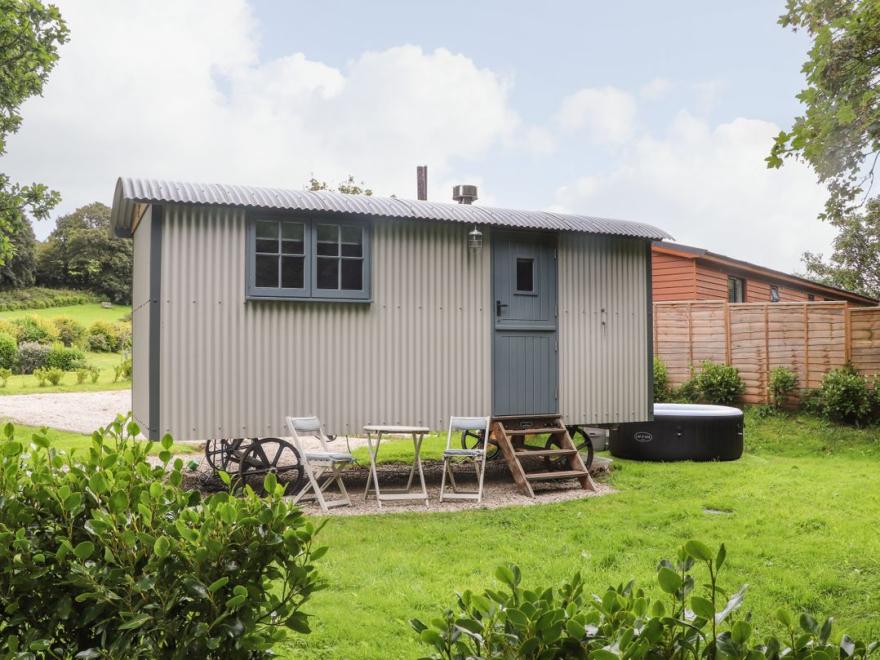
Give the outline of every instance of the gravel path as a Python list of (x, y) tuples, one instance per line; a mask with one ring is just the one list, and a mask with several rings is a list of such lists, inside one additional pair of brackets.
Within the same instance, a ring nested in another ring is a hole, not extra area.
[(131, 390), (112, 391), (57, 393), (0, 396), (0, 419), (8, 420), (32, 426), (44, 426), (88, 434), (100, 427), (105, 426), (120, 413), (125, 414), (131, 410)]

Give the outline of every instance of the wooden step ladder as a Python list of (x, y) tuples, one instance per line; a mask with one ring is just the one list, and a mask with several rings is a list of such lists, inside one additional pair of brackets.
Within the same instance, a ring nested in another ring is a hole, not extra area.
[[(596, 487), (560, 416), (524, 416), (496, 417), (492, 419), (490, 431), (491, 438), (497, 443), (503, 454), (520, 493), (535, 498), (531, 482), (565, 479), (577, 479), (582, 489), (595, 491)], [(544, 470), (539, 472), (527, 472), (521, 461), (526, 458), (563, 459), (567, 469)], [(533, 436), (549, 434), (555, 441), (556, 449), (547, 449), (528, 445), (526, 439)]]

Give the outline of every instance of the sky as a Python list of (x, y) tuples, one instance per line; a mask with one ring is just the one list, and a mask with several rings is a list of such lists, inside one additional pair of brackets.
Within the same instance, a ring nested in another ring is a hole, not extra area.
[[(791, 160), (780, 170), (768, 170), (764, 162), (775, 135), (802, 110), (795, 96), (804, 84), (800, 70), (810, 44), (805, 36), (778, 27), (783, 0), (638, 2), (481, 0), (405, 0), (282, 2), (278, 0), (80, 0), (58, 2), (72, 32), (42, 96), (25, 102), (23, 129), (10, 139), (0, 169), (19, 182), (41, 181), (63, 194), (59, 215), (96, 200), (110, 205), (117, 176), (302, 188), (312, 176), (335, 185), (350, 173), (381, 195), (415, 198), (415, 166), (428, 165), (430, 200), (449, 201), (454, 183), (478, 184), (481, 204), (512, 208), (545, 209), (646, 222), (666, 230), (678, 241), (783, 270), (799, 271), (802, 251), (829, 253), (834, 230), (816, 219), (826, 195), (808, 166)], [(54, 220), (34, 224), (40, 239), (51, 231)]]

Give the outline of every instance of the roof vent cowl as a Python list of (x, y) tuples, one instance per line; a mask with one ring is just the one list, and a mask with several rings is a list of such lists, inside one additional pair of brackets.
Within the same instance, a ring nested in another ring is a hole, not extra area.
[(473, 185), (464, 184), (462, 185), (457, 185), (453, 187), (453, 200), (461, 204), (471, 204), (478, 199), (477, 186)]

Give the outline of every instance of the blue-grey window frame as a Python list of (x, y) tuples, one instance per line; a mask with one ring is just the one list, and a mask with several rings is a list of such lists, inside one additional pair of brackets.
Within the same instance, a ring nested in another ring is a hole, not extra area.
[[(251, 300), (280, 300), (326, 302), (372, 302), (372, 261), (371, 226), (367, 223), (335, 218), (300, 216), (285, 214), (249, 214), (246, 225), (246, 299)], [(274, 287), (256, 287), (256, 223), (261, 220), (302, 222), (304, 227), (305, 263), (303, 289), (297, 289)], [(316, 289), (317, 251), (317, 233), (316, 228), (317, 224), (355, 227), (361, 230), (363, 242), (363, 288), (359, 290), (342, 290)]]

